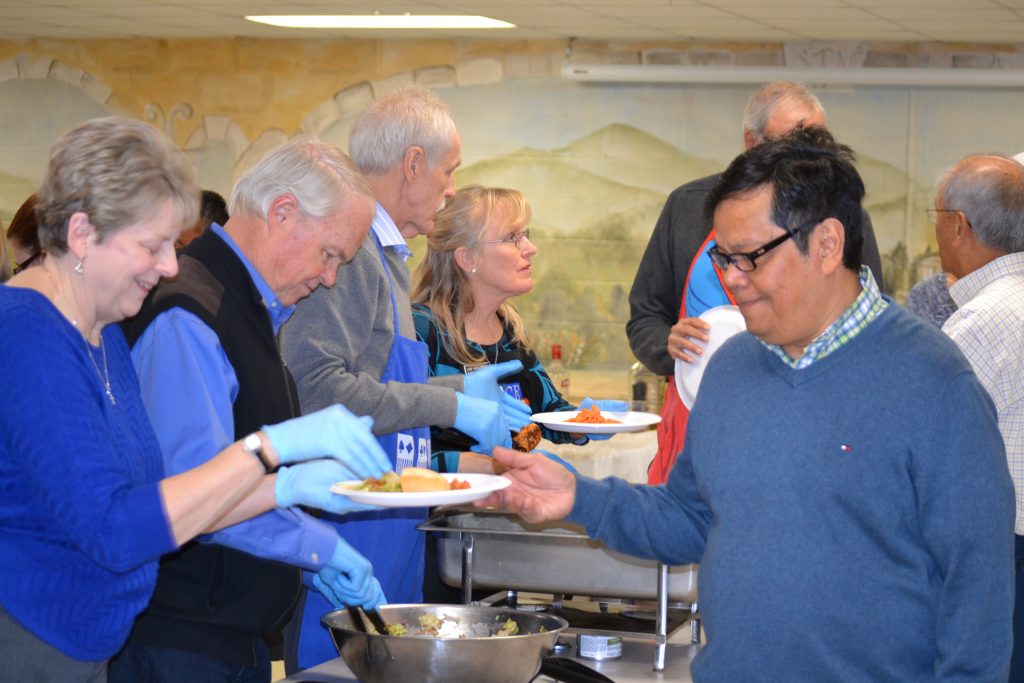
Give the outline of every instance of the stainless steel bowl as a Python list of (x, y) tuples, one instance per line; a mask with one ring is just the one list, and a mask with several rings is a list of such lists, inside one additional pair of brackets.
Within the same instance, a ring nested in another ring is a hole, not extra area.
[[(559, 634), (569, 623), (554, 615), (522, 612), (507, 608), (455, 605), (385, 605), (379, 609), (387, 625), (403, 623), (414, 633), (422, 614), (458, 622), (458, 629), (466, 637), (392, 636), (365, 633), (356, 629), (347, 610), (337, 610), (322, 616), (322, 622), (330, 631), (336, 647), (352, 671), (362, 683), (393, 683), (402, 682), (441, 683), (467, 682), (482, 683), (529, 683), (539, 671), (542, 661), (550, 652)], [(481, 637), (482, 624), (496, 632), (510, 618), (518, 624), (518, 635)]]

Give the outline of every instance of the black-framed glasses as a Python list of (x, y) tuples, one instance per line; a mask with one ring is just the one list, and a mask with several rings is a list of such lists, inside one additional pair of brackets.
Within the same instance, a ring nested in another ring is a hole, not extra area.
[(709, 248), (707, 252), (713, 263), (722, 270), (727, 270), (730, 265), (735, 265), (740, 271), (750, 272), (756, 269), (756, 260), (792, 237), (794, 233), (787, 231), (786, 233), (750, 252), (736, 253), (731, 254), (723, 252), (715, 245)]
[(34, 254), (21, 263), (14, 266), (12, 271), (15, 275), (30, 267), (43, 256), (43, 252), (41, 251)]
[(501, 239), (497, 240), (489, 240), (481, 241), (481, 244), (500, 244), (505, 243), (512, 244), (516, 249), (520, 249), (524, 239), (529, 239), (531, 231), (528, 228), (521, 231), (513, 232)]

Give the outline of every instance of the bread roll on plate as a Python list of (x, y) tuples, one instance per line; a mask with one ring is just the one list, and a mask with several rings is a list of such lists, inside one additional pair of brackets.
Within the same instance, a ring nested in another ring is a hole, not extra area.
[(429, 469), (416, 467), (405, 467), (400, 476), (402, 491), (407, 493), (412, 492), (445, 491), (450, 490), (449, 482), (440, 474)]

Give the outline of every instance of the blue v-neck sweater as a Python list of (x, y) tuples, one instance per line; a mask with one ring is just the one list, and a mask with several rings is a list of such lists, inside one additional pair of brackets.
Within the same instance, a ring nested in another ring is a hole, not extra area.
[(700, 562), (700, 605), (709, 641), (691, 665), (694, 681), (747, 681), (1006, 681), (1011, 642), (1014, 495), (993, 405), (960, 352), (944, 335), (892, 304), (849, 344), (804, 370), (793, 370), (748, 333), (732, 338), (710, 361), (690, 420), (685, 447), (665, 486), (651, 487), (580, 478), (572, 519), (618, 550), (674, 564)]

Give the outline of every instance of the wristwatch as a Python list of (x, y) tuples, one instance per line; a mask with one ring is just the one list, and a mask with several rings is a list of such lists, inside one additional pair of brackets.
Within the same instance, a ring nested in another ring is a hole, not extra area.
[(267, 474), (273, 473), (277, 468), (269, 460), (264, 450), (262, 441), (258, 433), (254, 432), (245, 437), (242, 442), (243, 448), (246, 452), (256, 457), (262, 464)]

